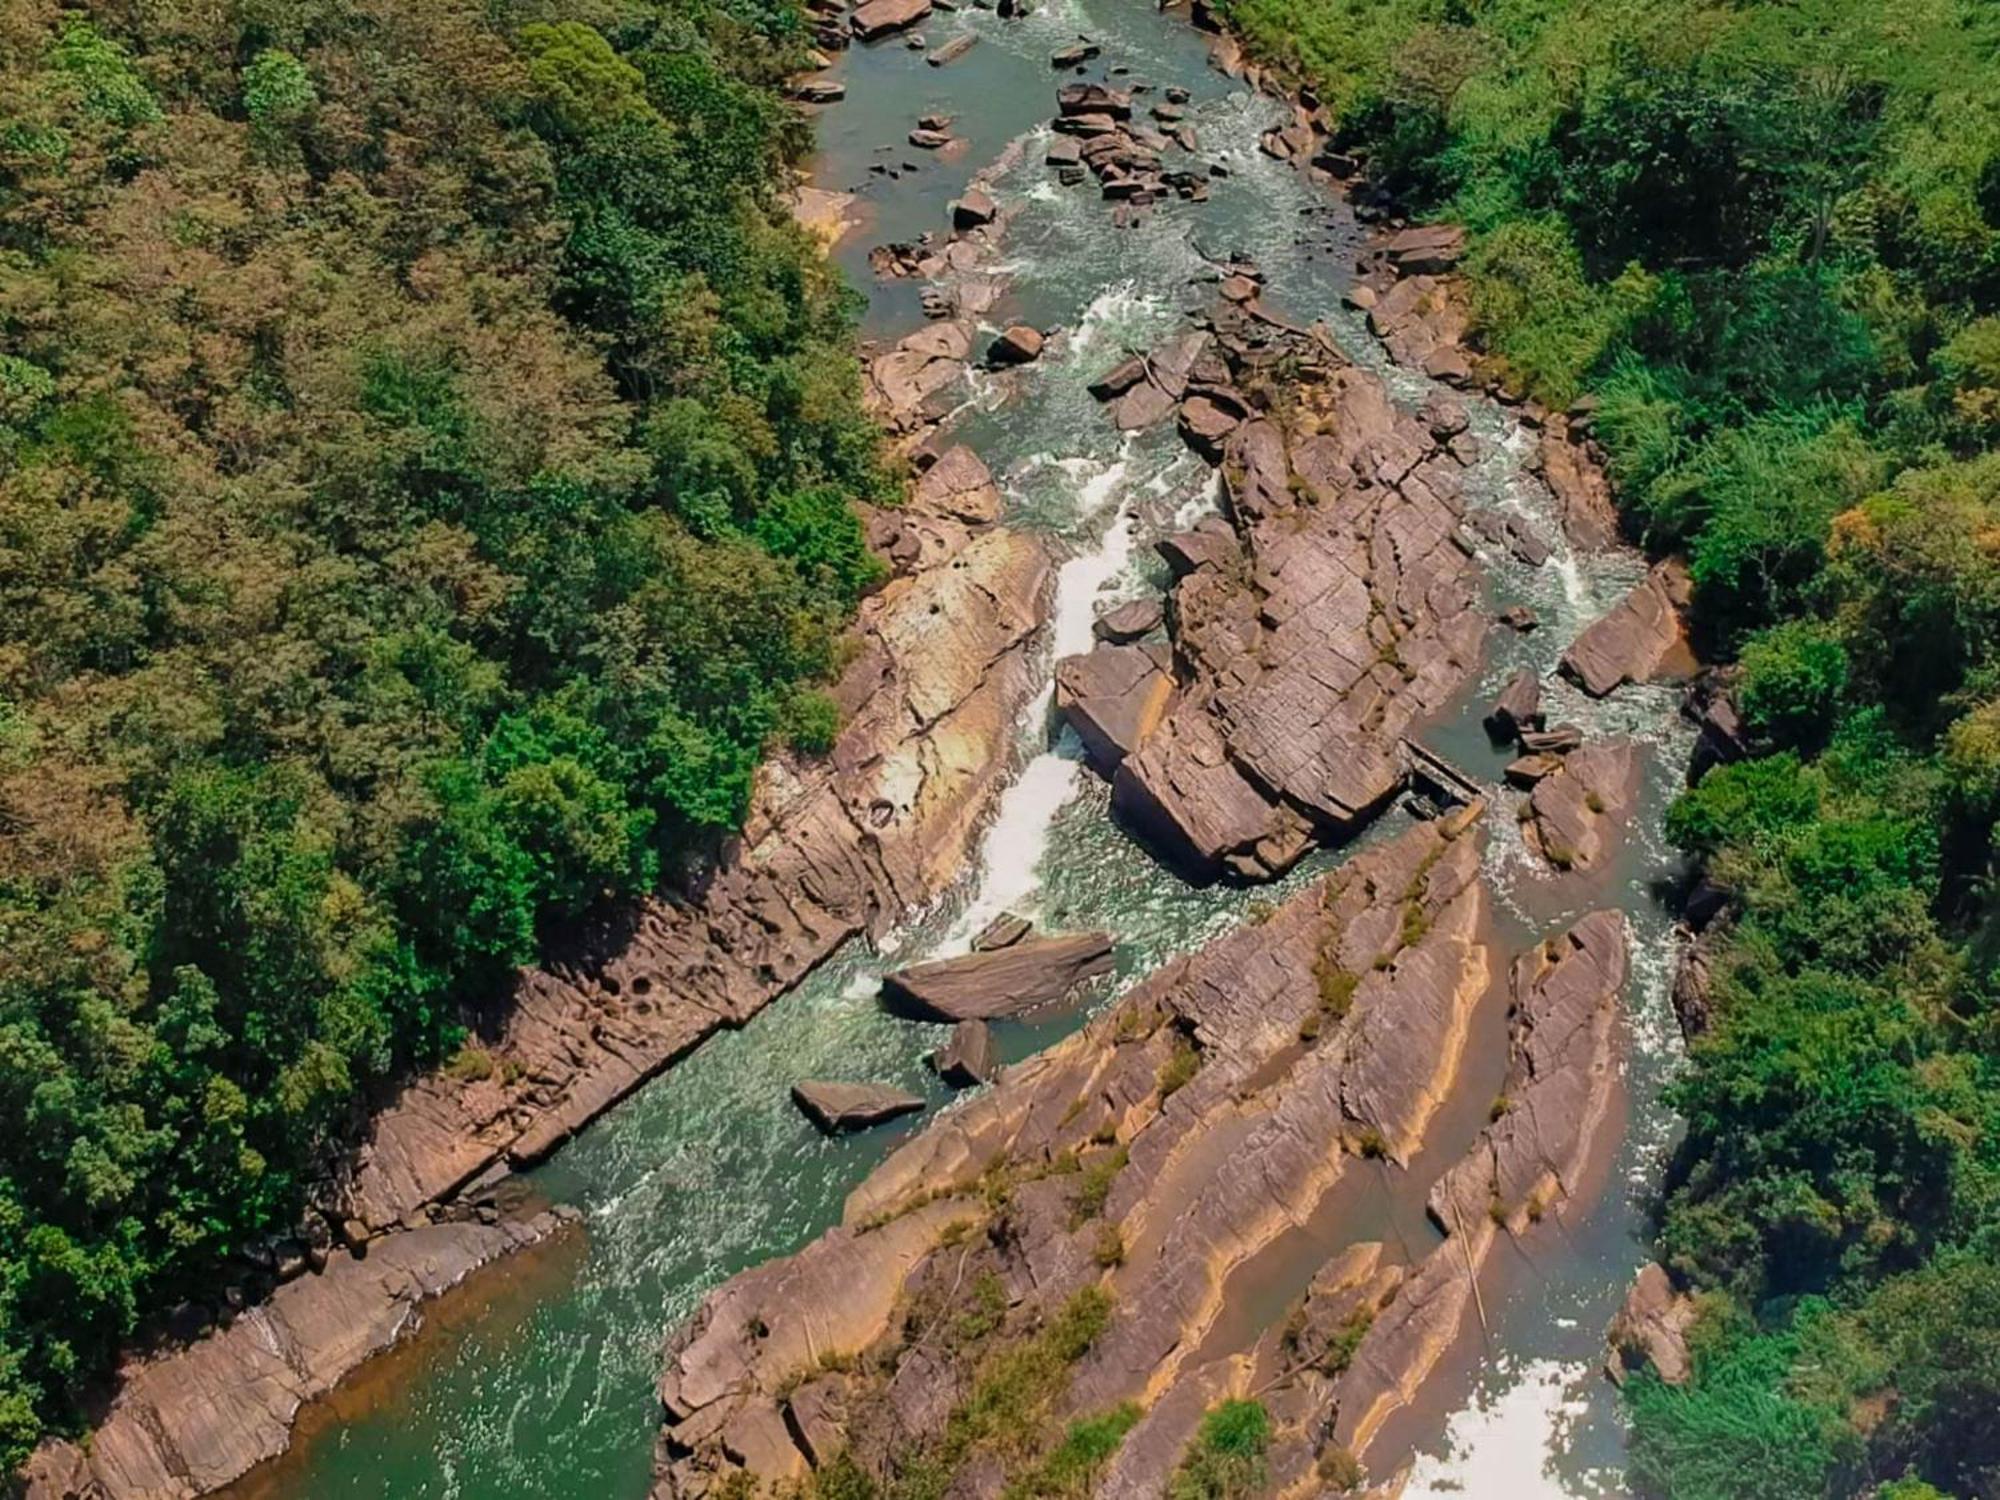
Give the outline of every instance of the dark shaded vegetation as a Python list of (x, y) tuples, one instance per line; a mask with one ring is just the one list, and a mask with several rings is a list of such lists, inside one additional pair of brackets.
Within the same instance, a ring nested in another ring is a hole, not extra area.
[(1673, 1098), (1690, 1123), (1661, 1211), (1660, 1252), (1709, 1307), (1690, 1388), (1641, 1381), (1632, 1396), (1634, 1476), (1647, 1493), (1718, 1500), (1839, 1495), (2000, 1495), (2000, 909), (1992, 897), (2000, 790), (2000, 338), (2000, 12), (1978, 0), (1805, 0), (1801, 4), (1554, 0), (1227, 0), (1226, 11), (1257, 45), (1309, 76), (1380, 179), (1420, 212), (1469, 226), (1469, 288), (1491, 370), (1555, 407), (1589, 397), (1633, 533), (1655, 550), (1686, 553), (1697, 585), (1694, 622), (1709, 657), (1732, 666), (1754, 758), (1713, 772), (1673, 810), (1671, 834), (1733, 898), (1714, 972), (1712, 1022)]
[(884, 490), (849, 348), (852, 307), (777, 200), (805, 138), (771, 86), (803, 56), (802, 14), (786, 0), (320, 0), (57, 4), (26, 0), (0, 7), (0, 1460), (17, 1462), (46, 1425), (73, 1425), (77, 1399), (143, 1317), (189, 1290), (214, 1291), (217, 1262), (257, 1235), (295, 1223), (315, 1169), (380, 1084), (459, 1047), (469, 1014), (585, 907), (653, 889), (742, 819), (755, 766), (774, 742), (826, 747), (841, 625), (877, 575), (849, 499)]

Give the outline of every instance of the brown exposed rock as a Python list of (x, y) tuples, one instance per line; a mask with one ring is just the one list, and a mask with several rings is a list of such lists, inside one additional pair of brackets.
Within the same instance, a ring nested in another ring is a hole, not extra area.
[[(1073, 1367), (1063, 1410), (1092, 1411), (1136, 1399), (1149, 1413), (1093, 1493), (1153, 1496), (1208, 1402), (1231, 1389), (1226, 1348), (1197, 1359), (1218, 1326), (1235, 1276), (1256, 1276), (1258, 1255), (1304, 1222), (1357, 1164), (1356, 1150), (1412, 1153), (1457, 1073), (1475, 1003), (1491, 988), (1477, 835), (1459, 818), (1420, 825), (1292, 896), (1260, 924), (1241, 928), (1136, 986), (1105, 1014), (916, 1134), (850, 1196), (843, 1224), (790, 1258), (751, 1270), (718, 1288), (670, 1345), (654, 1494), (691, 1497), (740, 1466), (761, 1479), (790, 1475), (811, 1456), (842, 1450), (868, 1472), (942, 1433), (990, 1342), (1035, 1326), (1084, 1288), (1104, 1286), (1114, 1306), (1105, 1330)], [(1385, 1300), (1400, 1274), (1375, 1246), (1314, 1280), (1312, 1326), (1337, 1326), (1361, 1299)], [(995, 1451), (969, 1453), (953, 1493), (996, 1494), (1017, 1475)], [(790, 1451), (755, 1452), (727, 1434), (775, 1428), (774, 1417), (795, 1435)], [(992, 1287), (983, 1334), (963, 1321), (974, 1285)]]
[(1608, 1332), (1609, 1352), (1605, 1368), (1613, 1381), (1621, 1385), (1633, 1374), (1649, 1368), (1668, 1385), (1683, 1385), (1692, 1374), (1687, 1334), (1696, 1317), (1694, 1299), (1676, 1290), (1663, 1266), (1650, 1262), (1640, 1270)]
[(580, 932), (573, 948), (542, 970), (523, 972), (489, 1051), (495, 1065), (486, 1077), (467, 1080), (439, 1073), (412, 1084), (374, 1123), (371, 1140), (342, 1196), (347, 1211), (373, 1229), (383, 1229), (501, 1161), (531, 1162), (725, 1024), (739, 1024), (795, 984), (851, 936), (885, 932), (901, 913), (934, 897), (961, 868), (980, 819), (1006, 772), (1005, 748), (1036, 680), (1029, 648), (1043, 608), (1049, 561), (1039, 541), (998, 528), (971, 535), (943, 520), (938, 564), (887, 586), (864, 605), (858, 629), (859, 652), (834, 693), (850, 716), (830, 758), (811, 764), (771, 763), (760, 777), (749, 822), (708, 877), (686, 899), (649, 901), (624, 919)]
[(1061, 85), (1057, 91), (1057, 105), (1062, 116), (1097, 115), (1121, 121), (1131, 118), (1132, 97), (1129, 91), (1117, 89), (1103, 83), (1081, 82)]
[(923, 1098), (887, 1085), (843, 1081), (807, 1080), (793, 1084), (790, 1094), (799, 1108), (819, 1129), (830, 1135), (862, 1130), (924, 1108)]
[(1286, 355), (1302, 371), (1289, 428), (1249, 411), (1223, 441), (1229, 513), (1158, 545), (1177, 577), (1171, 616), (1181, 693), (1162, 725), (1118, 767), (1113, 808), (1158, 850), (1193, 874), (1265, 879), (1285, 869), (1319, 839), (1352, 831), (1394, 797), (1407, 776), (1402, 738), (1451, 701), (1470, 676), (1486, 628), (1474, 564), (1456, 543), (1458, 469), (1427, 426), (1396, 409), (1378, 377), (1342, 363), (1328, 339), (1276, 329), (1233, 307), (1212, 340), (1183, 345), (1119, 400), (1168, 389), (1161, 370), (1185, 386), (1198, 365), (1212, 359), (1241, 387), (1260, 364)]
[(1101, 931), (1023, 938), (1002, 948), (930, 961), (889, 973), (883, 977), (883, 998), (891, 1009), (924, 1021), (955, 1021), (1019, 1015), (1061, 1001), (1086, 980), (1111, 970), (1113, 944), (1110, 935)]
[(932, 10), (931, 0), (867, 0), (852, 13), (851, 26), (856, 35), (864, 41), (872, 41), (911, 27), (929, 16)]
[(1600, 552), (1616, 544), (1619, 533), (1618, 515), (1607, 476), (1572, 431), (1574, 425), (1557, 417), (1545, 429), (1539, 457), (1541, 473), (1561, 511), (1565, 532), (1574, 546)]
[(1465, 384), (1471, 371), (1461, 349), (1470, 319), (1454, 281), (1422, 274), (1404, 278), (1379, 295), (1367, 315), (1370, 328), (1398, 362), (1454, 384)]
[(1100, 55), (1099, 45), (1083, 40), (1058, 49), (1051, 54), (1051, 66), (1059, 71), (1078, 67)]
[(1595, 743), (1562, 757), (1558, 770), (1536, 782), (1528, 802), (1522, 832), (1528, 846), (1558, 870), (1589, 870), (1602, 864), (1627, 825), (1640, 787), (1637, 751), (1630, 742), (1619, 740)]
[(1452, 270), (1463, 256), (1466, 240), (1464, 230), (1456, 225), (1440, 224), (1407, 228), (1391, 236), (1382, 247), (1383, 256), (1399, 275), (1437, 275)]
[(1164, 602), (1155, 596), (1130, 601), (1110, 609), (1093, 622), (1093, 633), (1097, 639), (1116, 645), (1130, 644), (1159, 628), (1164, 620)]
[(986, 925), (971, 941), (971, 950), (977, 952), (985, 952), (1012, 946), (1033, 931), (1033, 924), (1026, 918), (1012, 912), (1002, 912)]
[(1604, 697), (1627, 683), (1647, 683), (1665, 676), (1685, 675), (1692, 664), (1684, 633), (1682, 612), (1689, 600), (1690, 583), (1685, 569), (1671, 560), (1657, 564), (1618, 606), (1587, 628), (1562, 657), (1562, 671), (1592, 696)]
[(968, 1087), (990, 1081), (997, 1069), (990, 1027), (981, 1019), (958, 1022), (945, 1044), (932, 1055), (931, 1064), (942, 1080), (954, 1087)]
[(1532, 670), (1523, 668), (1513, 675), (1496, 699), (1483, 724), (1493, 738), (1502, 742), (1513, 740), (1525, 729), (1538, 729), (1545, 720), (1540, 706), (1541, 690), (1539, 678)]
[(970, 188), (950, 205), (953, 224), (958, 229), (970, 229), (992, 223), (998, 215), (998, 205), (986, 190), (976, 186)]
[(1156, 645), (1104, 645), (1084, 655), (1067, 657), (1056, 665), (1056, 708), (1078, 732), (1095, 769), (1109, 778), (1126, 756), (1141, 746), (1157, 727), (1171, 704), (1175, 686), (1166, 648)]
[(1585, 738), (1581, 726), (1566, 722), (1546, 729), (1526, 728), (1520, 731), (1519, 736), (1523, 749), (1531, 754), (1561, 756), (1581, 747)]
[(1007, 327), (989, 346), (987, 357), (988, 363), (994, 365), (1018, 365), (1032, 362), (1040, 357), (1045, 343), (1044, 334), (1028, 325), (1017, 324)]
[(1249, 414), (1248, 405), (1230, 392), (1204, 392), (1188, 395), (1179, 408), (1179, 430), (1187, 443), (1211, 462), (1219, 462), (1222, 456), (1224, 442)]
[(1503, 770), (1503, 776), (1508, 784), (1528, 790), (1561, 769), (1562, 757), (1551, 753), (1530, 753), (1509, 762)]
[(870, 408), (892, 429), (907, 432), (936, 422), (950, 409), (949, 390), (964, 380), (972, 347), (973, 325), (968, 317), (935, 323), (903, 338), (895, 348), (870, 360), (867, 371)]
[(1125, 359), (1089, 384), (1089, 392), (1098, 400), (1109, 400), (1122, 394), (1146, 379), (1146, 362), (1137, 355)]
[(421, 1324), (420, 1306), (495, 1259), (546, 1239), (575, 1217), (563, 1210), (520, 1222), (438, 1224), (375, 1241), (366, 1260), (345, 1252), (332, 1253), (324, 1274), (295, 1278), (221, 1329), (180, 1350), (125, 1365), (117, 1392), (84, 1451), (64, 1442), (45, 1442), (29, 1472), (26, 1500), (188, 1500), (220, 1488), (286, 1448), (300, 1406), (329, 1392), (354, 1368), (404, 1338)]
[(944, 517), (974, 525), (990, 524), (999, 518), (1003, 497), (984, 462), (966, 445), (956, 444), (947, 449), (916, 481), (907, 508), (926, 515)]
[(1517, 959), (1513, 972), (1512, 1060), (1503, 1111), (1466, 1156), (1433, 1187), (1429, 1213), (1448, 1238), (1413, 1269), (1391, 1302), (1376, 1315), (1332, 1391), (1334, 1441), (1365, 1459), (1371, 1442), (1391, 1413), (1411, 1401), (1439, 1360), (1476, 1314), (1475, 1280), (1502, 1232), (1521, 1238), (1550, 1213), (1561, 1219), (1577, 1203), (1592, 1156), (1602, 1150), (1616, 1079), (1615, 1007), (1627, 973), (1627, 937), (1622, 914), (1596, 911), (1569, 931)]

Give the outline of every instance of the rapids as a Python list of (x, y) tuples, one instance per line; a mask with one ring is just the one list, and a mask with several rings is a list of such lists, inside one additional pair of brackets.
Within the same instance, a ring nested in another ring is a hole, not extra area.
[[(873, 998), (883, 968), (962, 948), (989, 917), (1011, 908), (1058, 928), (1102, 926), (1118, 934), (1117, 983), (1092, 992), (1093, 1003), (1328, 867), (1340, 853), (1316, 853), (1275, 890), (1190, 889), (1135, 847), (1107, 817), (1107, 788), (1084, 767), (1074, 734), (1054, 728), (1046, 689), (1020, 724), (1016, 772), (967, 876), (949, 899), (896, 933), (880, 955), (854, 944), (739, 1031), (719, 1036), (620, 1106), (531, 1176), (535, 1193), (583, 1210), (581, 1243), (502, 1266), (444, 1300), (425, 1333), (303, 1419), (294, 1450), (227, 1493), (301, 1500), (518, 1500), (643, 1495), (659, 1420), (653, 1388), (663, 1335), (722, 1277), (796, 1247), (838, 1219), (843, 1197), (900, 1136), (901, 1125), (835, 1141), (822, 1138), (793, 1110), (786, 1089), (802, 1075), (843, 1076), (903, 1084), (943, 1108), (950, 1098), (923, 1063), (944, 1030), (889, 1018)], [(1067, 329), (1038, 364), (1005, 377), (978, 377), (953, 430), (985, 457), (1005, 491), (1009, 523), (1046, 533), (1061, 560), (1046, 657), (1087, 648), (1093, 615), (1165, 582), (1150, 541), (1214, 505), (1215, 481), (1166, 425), (1129, 439), (1115, 432), (1084, 384), (1128, 349), (1145, 348), (1209, 298), (1202, 251), (1248, 253), (1264, 268), (1269, 307), (1300, 322), (1324, 318), (1354, 359), (1386, 372), (1399, 399), (1420, 402), (1429, 382), (1393, 368), (1340, 298), (1358, 234), (1347, 211), (1255, 145), (1280, 108), (1207, 67), (1203, 42), (1180, 15), (1130, 0), (1051, 0), (1020, 21), (969, 8), (928, 23), (931, 49), (966, 30), (979, 45), (942, 69), (894, 39), (846, 54), (834, 69), (849, 97), (821, 114), (817, 184), (861, 191), (861, 222), (834, 253), (868, 301), (866, 332), (899, 335), (918, 324), (917, 281), (878, 283), (865, 263), (869, 245), (937, 228), (971, 175), (1018, 148), (989, 186), (1012, 213), (1001, 248), (1008, 318)], [(1489, 1294), (1488, 1358), (1477, 1381), (1438, 1381), (1424, 1412), (1412, 1495), (1549, 1496), (1619, 1493), (1620, 1436), (1609, 1388), (1597, 1370), (1603, 1328), (1640, 1260), (1646, 1202), (1673, 1124), (1656, 1100), (1679, 1047), (1666, 997), (1674, 940), (1657, 892), (1673, 869), (1658, 828), (1689, 746), (1671, 691), (1631, 688), (1602, 705), (1555, 683), (1549, 718), (1632, 735), (1645, 745), (1646, 795), (1616, 867), (1586, 887), (1552, 883), (1530, 863), (1508, 814), (1515, 795), (1495, 790), (1489, 870), (1513, 947), (1607, 901), (1623, 905), (1633, 925), (1634, 980), (1627, 994), (1630, 1124), (1609, 1188), (1592, 1214), (1510, 1266), (1503, 1295)], [(1230, 166), (1207, 205), (1161, 204), (1139, 228), (1116, 230), (1093, 189), (1059, 190), (1039, 158), (1056, 82), (1048, 54), (1082, 32), (1133, 80), (1188, 86), (1204, 157)], [(1520, 664), (1549, 672), (1566, 643), (1640, 575), (1637, 556), (1579, 556), (1562, 546), (1541, 570), (1488, 556), (1493, 604), (1529, 603), (1545, 623), (1529, 636), (1494, 628), (1477, 689), (1426, 742), (1477, 777), (1497, 784), (1504, 758), (1479, 727), (1490, 694)], [(1558, 537), (1551, 499), (1521, 467), (1527, 439), (1505, 408), (1468, 401), (1487, 457), (1469, 477), (1467, 501), (1515, 508)], [(1003, 1056), (1022, 1057), (1075, 1025), (1080, 1013), (997, 1028)], [(965, 146), (942, 158), (903, 144), (919, 114), (945, 112)], [(1380, 1208), (1405, 1236), (1421, 1236), (1424, 1181), (1386, 1191)]]

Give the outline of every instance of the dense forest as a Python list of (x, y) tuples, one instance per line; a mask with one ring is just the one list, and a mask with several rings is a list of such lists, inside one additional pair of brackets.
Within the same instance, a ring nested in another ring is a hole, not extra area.
[(0, 9), (0, 1462), (12, 1467), (47, 1426), (67, 1426), (121, 1340), (248, 1240), (296, 1221), (315, 1167), (385, 1079), (452, 1054), (466, 1016), (582, 906), (654, 886), (741, 818), (757, 761), (776, 742), (822, 749), (837, 726), (825, 693), (844, 621), (877, 574), (849, 500), (885, 490), (850, 348), (854, 307), (779, 202), (805, 136), (772, 87), (804, 54), (802, 16), (787, 0), (98, 0), (14, 0)]
[(1730, 668), (1757, 754), (1710, 773), (1672, 809), (1669, 833), (1731, 896), (1706, 1030), (1673, 1094), (1689, 1125), (1659, 1212), (1659, 1254), (1703, 1298), (1694, 1383), (1679, 1390), (1646, 1378), (1629, 1392), (1635, 1481), (1644, 1492), (1696, 1500), (2000, 1495), (2000, 920), (1993, 835), (2000, 810), (2000, 396), (2000, 9), (1981, 0), (1228, 0), (1225, 11), (1261, 48), (1307, 77), (1404, 203), (1472, 229), (1471, 294), (1493, 374), (1551, 404), (1590, 403), (1635, 537), (1690, 560), (1703, 650)]

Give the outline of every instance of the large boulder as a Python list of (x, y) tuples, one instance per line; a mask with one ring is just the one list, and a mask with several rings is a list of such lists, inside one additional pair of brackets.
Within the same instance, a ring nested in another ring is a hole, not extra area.
[(1109, 645), (1058, 662), (1056, 673), (1056, 701), (1058, 709), (1079, 734), (1094, 768), (1109, 778), (1126, 756), (1140, 747), (1165, 716), (1175, 691), (1167, 651), (1164, 646)]
[(1522, 828), (1525, 843), (1558, 871), (1587, 870), (1603, 865), (1628, 825), (1639, 791), (1638, 752), (1629, 741), (1617, 740), (1594, 743), (1563, 756), (1557, 770), (1536, 782), (1528, 802)]
[(1620, 1311), (1608, 1329), (1609, 1352), (1605, 1368), (1613, 1381), (1621, 1385), (1637, 1372), (1650, 1368), (1666, 1385), (1683, 1385), (1693, 1374), (1687, 1335), (1697, 1312), (1692, 1298), (1676, 1290), (1664, 1268), (1654, 1261), (1641, 1268)]
[(988, 192), (974, 185), (949, 205), (955, 229), (966, 230), (992, 223), (998, 214), (998, 205)]
[(987, 360), (990, 365), (1005, 366), (1030, 363), (1039, 358), (1044, 348), (1045, 338), (1041, 332), (1029, 325), (1017, 324), (1007, 327), (989, 346)]
[(962, 443), (948, 448), (916, 481), (908, 507), (928, 515), (942, 516), (975, 525), (990, 524), (998, 519), (1003, 498), (988, 468), (973, 450)]
[(1156, 597), (1147, 597), (1120, 604), (1100, 615), (1093, 623), (1093, 636), (1109, 644), (1124, 645), (1137, 641), (1160, 627), (1164, 619), (1164, 602)]
[(831, 1135), (864, 1129), (924, 1108), (923, 1098), (889, 1085), (808, 1079), (794, 1084), (791, 1091), (794, 1102), (817, 1127)]
[(1016, 1016), (1059, 1002), (1086, 980), (1111, 971), (1114, 941), (1106, 932), (1088, 932), (1024, 938), (1003, 948), (926, 962), (884, 975), (882, 997), (893, 1011), (926, 1021), (956, 1021)]
[(1093, 82), (1079, 82), (1060, 86), (1057, 91), (1058, 112), (1064, 116), (1103, 115), (1121, 121), (1129, 119), (1132, 111), (1132, 97), (1129, 91), (1114, 88), (1106, 84)]
[(1484, 722), (1486, 729), (1495, 740), (1505, 743), (1516, 739), (1522, 731), (1539, 729), (1544, 722), (1540, 680), (1532, 670), (1523, 667), (1513, 675), (1496, 699)]
[(1466, 243), (1465, 231), (1457, 225), (1439, 224), (1406, 228), (1392, 235), (1383, 246), (1383, 256), (1399, 275), (1440, 274), (1452, 270), (1463, 256)]
[(1624, 600), (1583, 632), (1562, 657), (1561, 670), (1593, 697), (1604, 697), (1627, 683), (1647, 683), (1664, 676), (1685, 675), (1693, 663), (1686, 644), (1682, 615), (1690, 596), (1690, 582), (1685, 568), (1670, 560), (1655, 566)]

